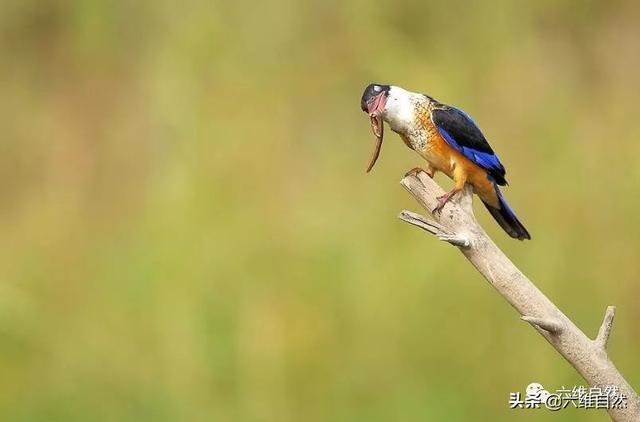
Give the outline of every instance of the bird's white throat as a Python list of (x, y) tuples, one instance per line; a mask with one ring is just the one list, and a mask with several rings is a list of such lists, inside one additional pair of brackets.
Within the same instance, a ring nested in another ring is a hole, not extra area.
[(426, 101), (427, 97), (421, 94), (411, 92), (396, 86), (391, 86), (390, 88), (383, 115), (384, 120), (386, 121), (394, 132), (405, 134), (408, 133), (415, 124), (416, 105), (420, 102)]

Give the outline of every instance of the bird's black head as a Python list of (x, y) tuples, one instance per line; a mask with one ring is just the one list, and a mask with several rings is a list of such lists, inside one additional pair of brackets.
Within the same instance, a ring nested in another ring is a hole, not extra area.
[(373, 83), (368, 85), (365, 89), (361, 99), (361, 108), (364, 112), (371, 113), (378, 111), (379, 112), (383, 111), (387, 96), (389, 95), (390, 85), (377, 84)]

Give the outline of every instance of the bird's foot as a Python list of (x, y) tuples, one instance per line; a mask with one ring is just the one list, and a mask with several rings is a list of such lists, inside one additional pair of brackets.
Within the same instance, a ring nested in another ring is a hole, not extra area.
[(442, 210), (448, 201), (452, 199), (453, 196), (461, 190), (462, 189), (453, 189), (453, 190), (441, 196), (437, 197), (438, 201), (438, 205), (432, 210), (432, 214), (439, 214), (443, 211)]
[(417, 176), (419, 172), (424, 172), (431, 178), (433, 178), (435, 172), (429, 169), (423, 169), (419, 167), (414, 167), (414, 168), (405, 173), (405, 177), (410, 176), (418, 177)]
[(412, 176), (413, 176), (417, 177), (418, 173), (425, 170), (419, 167), (415, 167), (405, 173), (405, 177)]

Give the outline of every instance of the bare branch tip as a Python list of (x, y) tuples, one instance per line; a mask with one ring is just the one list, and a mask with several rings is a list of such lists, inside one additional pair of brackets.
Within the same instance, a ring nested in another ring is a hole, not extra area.
[(430, 220), (425, 217), (421, 215), (407, 210), (403, 210), (398, 217), (403, 221), (418, 227), (432, 234), (437, 235), (443, 232), (442, 228), (439, 224), (432, 220)]
[(471, 241), (467, 236), (451, 233), (440, 224), (419, 214), (407, 210), (403, 210), (398, 217), (403, 221), (418, 227), (436, 236), (439, 240), (444, 241), (458, 247), (467, 248), (471, 246)]
[(608, 306), (597, 336), (595, 340), (596, 344), (603, 349), (606, 349), (611, 330), (613, 326), (613, 322), (615, 315), (616, 306)]
[(411, 224), (416, 225), (424, 224), (433, 225), (435, 222), (419, 214), (408, 210), (404, 210), (399, 214), (398, 218), (406, 222)]

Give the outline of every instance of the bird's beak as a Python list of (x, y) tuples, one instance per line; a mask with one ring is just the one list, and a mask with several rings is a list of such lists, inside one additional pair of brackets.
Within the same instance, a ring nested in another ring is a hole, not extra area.
[(372, 130), (376, 139), (373, 153), (366, 171), (368, 173), (374, 166), (379, 156), (383, 140), (384, 130), (384, 126), (382, 116), (387, 98), (386, 94), (383, 92), (378, 95), (370, 99), (367, 103), (368, 111), (371, 121)]
[(374, 114), (374, 113), (380, 115), (383, 113), (386, 103), (387, 99), (387, 95), (385, 92), (381, 92), (381, 93), (373, 97), (367, 102), (367, 106), (369, 115)]

